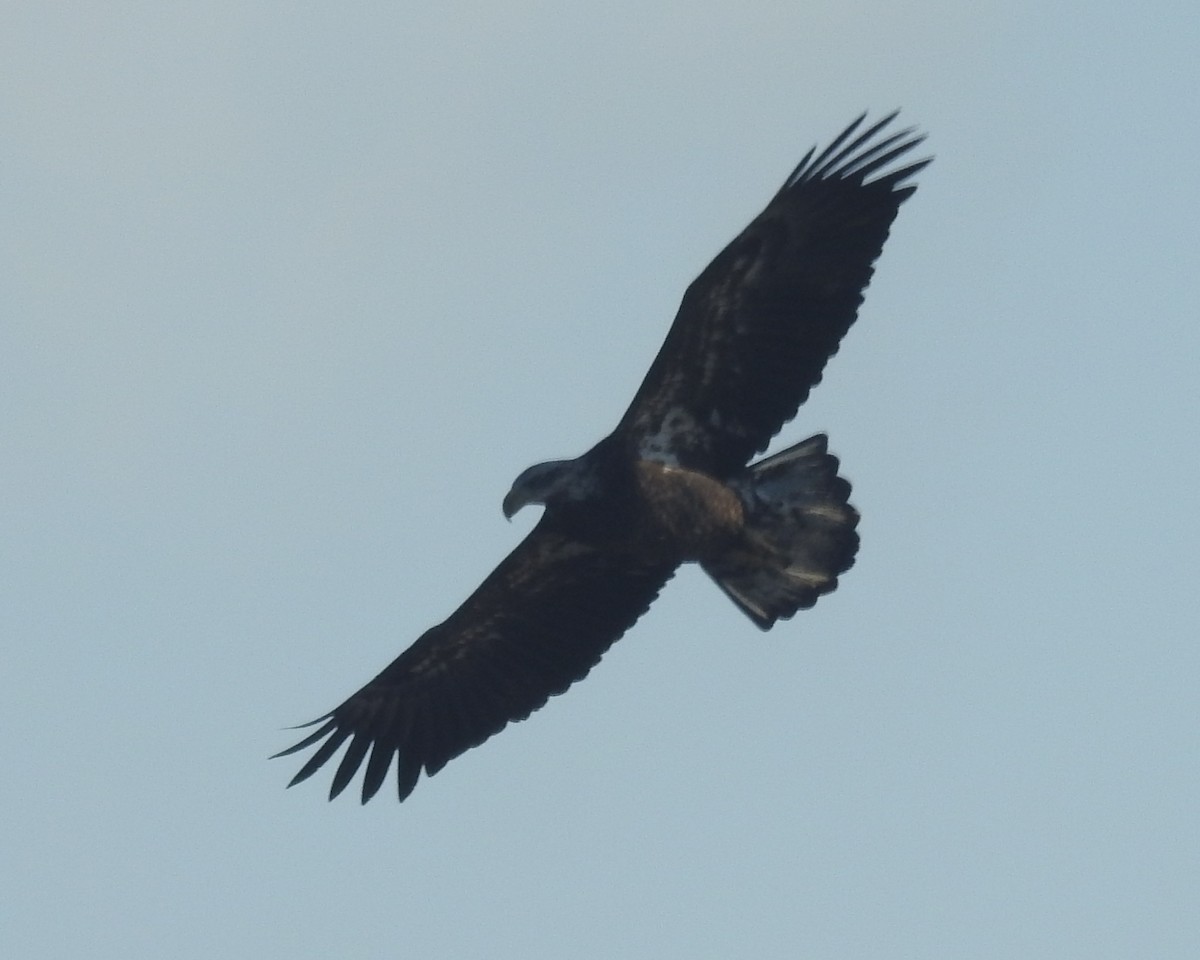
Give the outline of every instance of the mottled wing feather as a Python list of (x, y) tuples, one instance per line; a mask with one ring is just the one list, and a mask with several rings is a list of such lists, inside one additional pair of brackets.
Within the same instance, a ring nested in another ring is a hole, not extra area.
[(423, 768), (431, 776), (451, 759), (495, 734), (510, 722), (522, 720), (587, 674), (605, 652), (646, 610), (675, 569), (672, 565), (583, 543), (558, 531), (545, 517), (452, 616), (423, 635), (378, 676), (326, 716), (314, 721), (315, 731), (277, 757), (319, 745), (291, 783), (305, 780), (334, 756), (343, 743), (350, 742), (333, 778), (330, 798), (341, 792), (366, 760), (361, 794), (364, 803), (380, 789), (394, 760), (400, 800), (410, 794)]
[(723, 477), (740, 468), (797, 412), (852, 323), (898, 207), (917, 188), (903, 184), (929, 161), (879, 173), (922, 140), (910, 130), (879, 136), (894, 114), (858, 133), (862, 116), (818, 155), (811, 150), (761, 214), (713, 260), (687, 290), (668, 336), (615, 433), (637, 456), (666, 460)]

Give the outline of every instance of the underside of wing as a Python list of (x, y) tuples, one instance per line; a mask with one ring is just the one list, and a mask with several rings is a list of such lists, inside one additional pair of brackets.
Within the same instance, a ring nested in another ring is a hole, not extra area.
[(923, 140), (910, 130), (887, 133), (895, 113), (859, 132), (865, 116), (859, 118), (818, 155), (812, 149), (761, 214), (719, 254), (687, 290), (668, 336), (615, 434), (638, 456), (669, 461), (724, 477), (742, 467), (796, 413), (854, 319), (899, 205), (917, 189), (904, 183), (930, 161), (924, 159), (896, 169), (893, 162)]
[(303, 781), (332, 758), (344, 743), (349, 743), (333, 777), (330, 799), (339, 794), (366, 760), (361, 794), (364, 804), (380, 789), (394, 760), (399, 799), (409, 796), (423, 768), (431, 776), (456, 756), (486, 740), (509, 723), (523, 719), (587, 674), (608, 648), (645, 612), (675, 567), (586, 544), (560, 533), (545, 518), (448, 620), (426, 632), (378, 676), (326, 716), (314, 721), (315, 731), (277, 757), (318, 746), (289, 785)]

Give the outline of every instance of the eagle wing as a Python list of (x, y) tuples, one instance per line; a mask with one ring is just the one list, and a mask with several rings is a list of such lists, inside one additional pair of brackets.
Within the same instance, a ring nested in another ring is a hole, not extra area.
[(663, 460), (724, 477), (739, 469), (796, 413), (854, 319), (898, 207), (917, 188), (903, 183), (931, 161), (927, 159), (877, 175), (924, 139), (908, 129), (882, 135), (895, 113), (856, 135), (865, 113), (818, 155), (811, 149), (761, 214), (713, 260), (688, 288), (665, 342), (613, 436), (640, 458)]
[(454, 757), (483, 742), (511, 722), (523, 719), (587, 674), (607, 649), (644, 613), (675, 569), (674, 564), (585, 543), (557, 530), (552, 520), (546, 517), (447, 620), (426, 632), (376, 677), (330, 713), (307, 725), (320, 727), (278, 757), (321, 743), (288, 786), (304, 781), (329, 760), (348, 739), (349, 745), (333, 777), (330, 800), (343, 790), (366, 758), (361, 798), (364, 803), (378, 792), (395, 757), (399, 799), (407, 798), (423, 769), (432, 776)]

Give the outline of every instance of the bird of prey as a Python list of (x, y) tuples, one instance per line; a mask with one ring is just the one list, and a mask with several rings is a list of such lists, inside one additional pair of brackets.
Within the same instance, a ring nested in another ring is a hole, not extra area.
[(690, 284), (659, 353), (615, 430), (578, 458), (537, 464), (519, 475), (502, 503), (506, 518), (528, 504), (544, 504), (542, 519), (454, 613), (427, 631), (370, 682), (312, 725), (318, 729), (276, 757), (317, 746), (289, 785), (305, 780), (349, 743), (333, 777), (330, 798), (339, 795), (366, 761), (360, 794), (364, 803), (377, 793), (394, 763), (399, 800), (409, 796), (423, 770), (432, 776), (453, 758), (535, 711), (583, 677), (646, 610), (681, 563), (696, 562), (761, 630), (814, 604), (852, 564), (858, 545), (857, 512), (848, 502), (850, 490), (821, 434), (751, 463), (805, 400), (852, 323), (898, 208), (917, 188), (908, 181), (930, 161), (895, 163), (924, 139), (911, 129), (891, 131), (894, 114), (864, 128), (864, 113), (819, 153), (811, 149), (760, 214)]

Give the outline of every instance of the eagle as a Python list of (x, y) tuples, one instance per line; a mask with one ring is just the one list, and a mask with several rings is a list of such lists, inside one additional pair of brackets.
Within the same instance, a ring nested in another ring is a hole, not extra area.
[(681, 564), (695, 562), (754, 624), (765, 630), (834, 590), (858, 551), (858, 514), (823, 433), (751, 463), (803, 403), (853, 321), (898, 208), (917, 189), (909, 180), (929, 162), (904, 156), (925, 138), (912, 129), (889, 130), (896, 112), (864, 128), (863, 113), (820, 152), (812, 147), (763, 210), (690, 284), (658, 354), (615, 430), (581, 456), (534, 465), (518, 476), (501, 504), (506, 518), (530, 503), (544, 505), (541, 520), (453, 614), (427, 631), (378, 675), (329, 713), (303, 726), (318, 728), (276, 758), (317, 746), (288, 786), (307, 780), (349, 742), (333, 776), (329, 799), (341, 793), (366, 761), (360, 792), (363, 804), (377, 794), (394, 765), (398, 798), (407, 799), (420, 778), (537, 710), (586, 676), (612, 644), (638, 620)]

